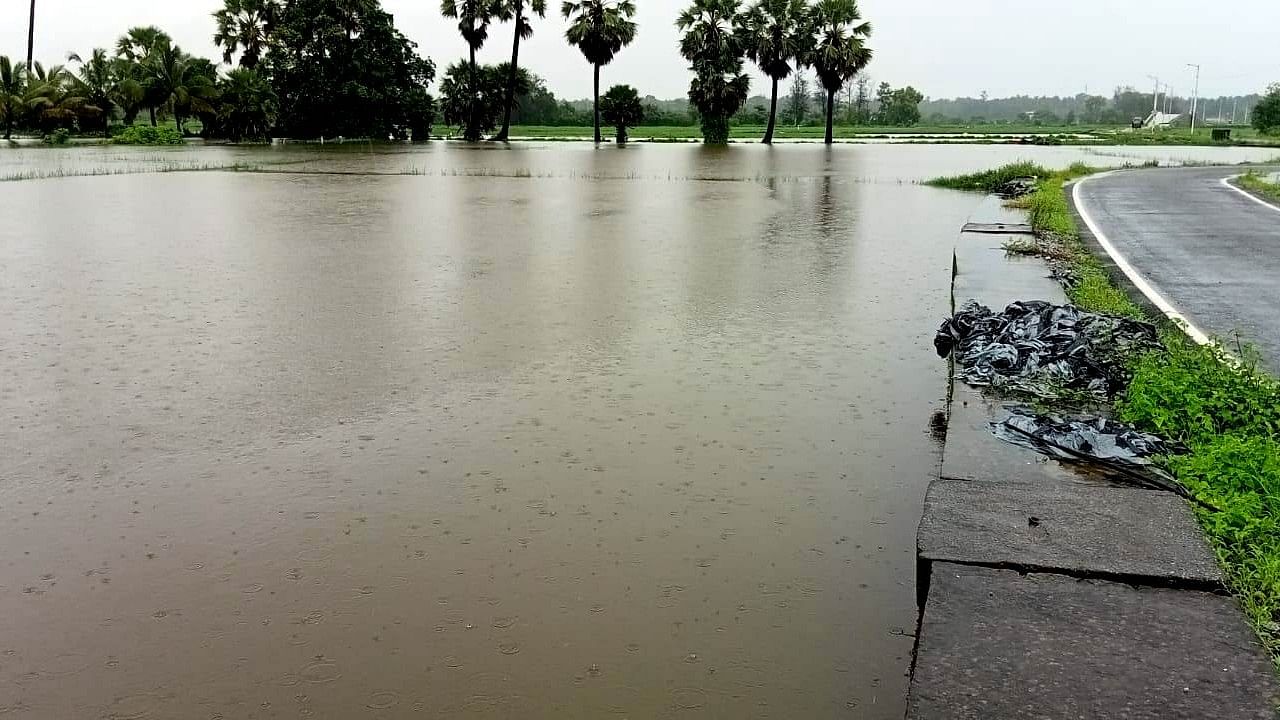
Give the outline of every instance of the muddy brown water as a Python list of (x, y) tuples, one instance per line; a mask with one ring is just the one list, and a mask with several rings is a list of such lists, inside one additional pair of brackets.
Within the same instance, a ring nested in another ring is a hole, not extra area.
[[(497, 148), (78, 150), (0, 150), (0, 177), (47, 177), (3, 185), (0, 255), (0, 712), (23, 718), (668, 718), (901, 717), (914, 629), (914, 539), (924, 491), (939, 459), (929, 420), (943, 408), (944, 368), (930, 350), (931, 330), (947, 311), (951, 240), (979, 198), (913, 185), (915, 179), (1027, 157), (1051, 164), (1099, 158), (1079, 149), (881, 146), (700, 149), (691, 145), (605, 148), (555, 143)], [(237, 165), (255, 172), (142, 172)]]

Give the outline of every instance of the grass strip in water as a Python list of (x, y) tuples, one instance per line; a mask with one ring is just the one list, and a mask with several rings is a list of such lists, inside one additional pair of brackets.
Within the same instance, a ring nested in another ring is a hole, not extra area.
[[(1114, 406), (1119, 419), (1187, 446), (1188, 452), (1159, 460), (1201, 503), (1192, 507), (1223, 569), (1228, 587), (1238, 599), (1275, 664), (1280, 668), (1280, 383), (1260, 368), (1257, 353), (1245, 345), (1235, 343), (1228, 358), (1222, 344), (1201, 346), (1170, 325), (1162, 333), (1165, 349), (1131, 359), (1134, 378)], [(1070, 180), (1099, 171), (1081, 164), (1056, 172), (1027, 172), (1037, 167), (1022, 163), (986, 173), (934, 181), (935, 186), (990, 191), (1013, 177), (1038, 176), (1037, 191), (1010, 204), (1027, 210), (1038, 241), (1021, 241), (1006, 248), (1012, 253), (1044, 255), (1066, 265), (1076, 281), (1067, 291), (1073, 303), (1088, 310), (1151, 320), (1120, 288), (1081, 241), (1064, 185)], [(1249, 172), (1240, 182), (1264, 182), (1280, 194), (1280, 188)]]

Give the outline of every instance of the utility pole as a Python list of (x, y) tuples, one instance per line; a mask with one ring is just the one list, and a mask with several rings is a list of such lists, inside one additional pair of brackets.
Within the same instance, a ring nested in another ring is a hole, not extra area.
[(1198, 102), (1198, 89), (1201, 66), (1198, 64), (1189, 64), (1187, 66), (1195, 69), (1195, 83), (1193, 92), (1193, 96), (1191, 108), (1191, 134), (1194, 135), (1196, 128), (1196, 113)]
[(1165, 85), (1165, 92), (1164, 113), (1168, 115), (1171, 108), (1171, 100), (1173, 93), (1173, 89), (1171, 85)]
[(1238, 97), (1233, 99), (1232, 123), (1233, 127), (1236, 123), (1236, 113), (1238, 101)]
[(1151, 128), (1154, 134), (1155, 129), (1155, 116), (1159, 110), (1159, 106), (1160, 82), (1158, 76), (1152, 75), (1146, 76), (1154, 81), (1153, 103)]

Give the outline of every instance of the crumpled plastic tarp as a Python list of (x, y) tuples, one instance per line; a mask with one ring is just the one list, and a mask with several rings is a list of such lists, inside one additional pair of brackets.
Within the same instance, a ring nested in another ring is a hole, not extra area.
[(1152, 464), (1154, 457), (1184, 452), (1184, 448), (1168, 442), (1157, 436), (1142, 432), (1122, 423), (1107, 418), (1084, 416), (1065, 416), (1049, 413), (1038, 413), (1028, 407), (1014, 406), (1008, 408), (1009, 416), (991, 424), (992, 432), (1002, 440), (1037, 451), (1061, 460), (1086, 463), (1145, 486), (1182, 493), (1183, 489), (1172, 477)]
[(999, 314), (971, 300), (940, 327), (933, 342), (940, 357), (954, 356), (958, 377), (971, 386), (1018, 392), (1047, 400), (1079, 392), (1100, 400), (1111, 400), (1131, 380), (1124, 361), (1134, 354), (1160, 348), (1155, 326), (1127, 318), (1090, 313), (1070, 305), (1061, 306), (1042, 301), (1013, 302)]
[(1005, 199), (1016, 199), (1030, 194), (1036, 190), (1038, 186), (1038, 179), (1034, 177), (1018, 177), (1010, 180), (1002, 184), (995, 189), (996, 194)]

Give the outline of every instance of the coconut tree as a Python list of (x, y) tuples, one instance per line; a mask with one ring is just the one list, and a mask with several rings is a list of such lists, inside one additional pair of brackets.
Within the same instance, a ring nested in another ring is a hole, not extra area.
[(271, 31), (278, 15), (279, 7), (277, 0), (225, 0), (223, 9), (214, 13), (217, 29), (213, 38), (215, 45), (224, 48), (223, 61), (230, 64), (235, 53), (240, 52), (239, 64), (243, 67), (253, 69), (259, 65), (266, 52)]
[(72, 126), (79, 115), (84, 114), (87, 102), (72, 81), (72, 77), (63, 65), (55, 65), (48, 68), (37, 62), (27, 75), (27, 81), (22, 103), (30, 114), (31, 121), (43, 131), (48, 131), (58, 127)]
[(637, 126), (643, 119), (644, 113), (642, 104), (637, 91), (634, 87), (627, 85), (615, 85), (608, 90), (601, 99), (601, 114), (604, 121), (616, 129), (616, 140), (618, 145), (624, 145), (627, 140), (627, 128)]
[(868, 65), (872, 57), (872, 51), (864, 45), (872, 30), (870, 22), (863, 21), (855, 0), (819, 0), (813, 9), (814, 45), (807, 57), (826, 93), (826, 119), (825, 144), (833, 143), (832, 129), (835, 93)]
[(12, 64), (8, 56), (0, 56), (0, 118), (4, 124), (4, 134), (3, 138), (6, 142), (11, 139), (13, 128), (27, 109), (25, 96), (27, 83), (27, 67), (22, 63)]
[(739, 33), (742, 38), (745, 53), (771, 81), (772, 88), (768, 122), (762, 143), (772, 143), (776, 122), (779, 82), (787, 78), (804, 57), (813, 38), (813, 33), (809, 26), (809, 8), (804, 0), (758, 0), (740, 19)]
[(80, 63), (79, 71), (72, 79), (90, 107), (100, 113), (104, 133), (109, 136), (110, 117), (116, 105), (114, 98), (117, 94), (116, 66), (108, 55), (105, 49), (95, 48), (87, 61), (74, 53), (69, 56), (69, 61)]
[(683, 33), (680, 43), (681, 53), (689, 62), (694, 75), (688, 97), (699, 113), (704, 139), (707, 144), (723, 144), (728, 141), (728, 119), (741, 108), (747, 97), (749, 79), (742, 71), (743, 50), (741, 37), (734, 32), (734, 23), (738, 13), (738, 0), (694, 0), (693, 4), (678, 16), (676, 25)]
[(600, 95), (599, 90), (601, 66), (609, 63), (620, 50), (634, 40), (638, 26), (632, 19), (637, 9), (631, 0), (565, 0), (560, 8), (562, 16), (571, 21), (565, 36), (569, 43), (578, 48), (585, 58), (593, 67), (593, 97), (594, 139), (596, 143), (601, 142), (600, 123)]
[(494, 18), (501, 15), (503, 8), (498, 0), (441, 0), (441, 12), (444, 17), (458, 20), (458, 30), (469, 47), (468, 95), (471, 99), (471, 104), (464, 130), (464, 138), (469, 141), (476, 141), (480, 139), (479, 125), (475, 120), (476, 111), (475, 104), (479, 102), (479, 86), (480, 82), (476, 57), (477, 52), (487, 39), (489, 26)]
[(192, 57), (183, 52), (180, 47), (164, 42), (155, 49), (147, 66), (150, 72), (151, 98), (161, 106), (167, 106), (173, 114), (177, 131), (181, 134), (185, 133), (184, 122), (191, 114), (213, 111), (212, 103), (216, 95), (216, 70), (208, 60)]
[[(500, 130), (492, 139), (502, 141), (508, 140), (512, 107), (514, 103), (518, 81), (518, 59), (521, 40), (532, 36), (533, 30), (529, 17), (525, 12), (525, 0), (502, 0), (500, 14), (504, 19), (509, 18), (514, 21), (513, 46), (505, 93), (502, 125)], [(546, 0), (530, 0), (529, 9), (535, 16), (545, 18), (546, 8)]]

